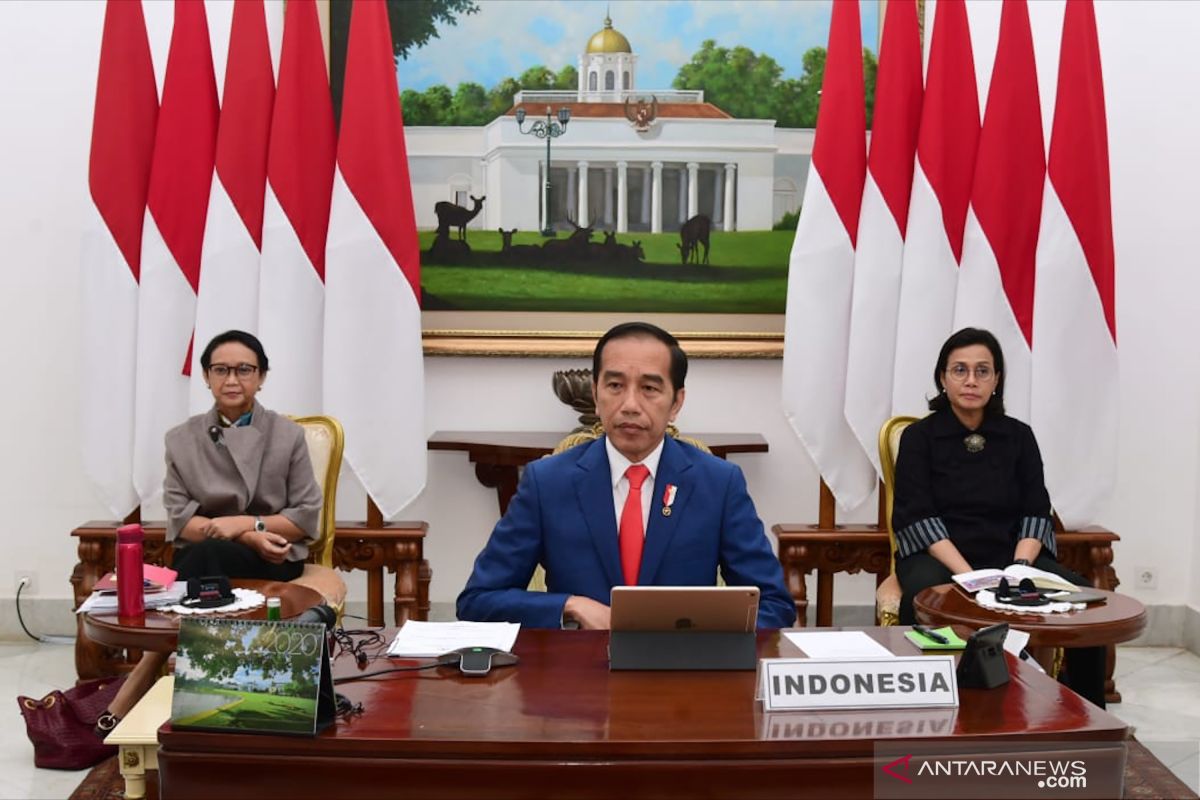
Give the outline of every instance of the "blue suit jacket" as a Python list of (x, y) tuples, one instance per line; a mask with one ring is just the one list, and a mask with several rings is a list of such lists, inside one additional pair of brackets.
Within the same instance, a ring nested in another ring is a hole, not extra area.
[[(584, 595), (608, 605), (613, 586), (623, 585), (609, 464), (603, 438), (527, 465), (517, 493), (475, 563), (473, 573), (457, 601), (457, 618), (464, 620), (518, 622), (528, 627), (559, 628), (567, 596)], [(639, 585), (714, 585), (719, 567), (727, 585), (752, 585), (760, 587), (758, 628), (790, 627), (796, 618), (793, 600), (784, 585), (782, 569), (765, 535), (739, 467), (668, 437), (664, 442), (656, 478), (639, 577)], [(538, 563), (545, 567), (547, 592), (525, 590)], [(661, 513), (663, 492), (669, 483), (678, 487), (670, 517)]]

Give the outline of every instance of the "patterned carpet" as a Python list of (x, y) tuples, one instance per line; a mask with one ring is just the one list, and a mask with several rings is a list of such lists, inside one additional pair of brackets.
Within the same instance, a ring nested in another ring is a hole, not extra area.
[[(1125, 772), (1125, 789), (1124, 798), (1131, 800), (1199, 800), (1196, 795), (1148, 750), (1139, 742), (1131, 740)], [(124, 800), (124, 784), (119, 771), (118, 760), (115, 756), (93, 767), (68, 800)], [(157, 774), (152, 772), (147, 777), (147, 800), (158, 800)]]

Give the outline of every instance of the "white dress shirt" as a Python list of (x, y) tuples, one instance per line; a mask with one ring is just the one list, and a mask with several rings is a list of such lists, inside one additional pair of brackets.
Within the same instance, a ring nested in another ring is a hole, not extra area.
[[(613, 495), (615, 518), (619, 527), (624, 506), (630, 490), (629, 481), (625, 474), (627, 469), (634, 464), (616, 449), (607, 436), (605, 442), (613, 488)], [(641, 485), (642, 523), (644, 536), (648, 525), (649, 514), (653, 501), (656, 473), (664, 442), (661, 439), (657, 446), (640, 463), (648, 469), (649, 474)]]

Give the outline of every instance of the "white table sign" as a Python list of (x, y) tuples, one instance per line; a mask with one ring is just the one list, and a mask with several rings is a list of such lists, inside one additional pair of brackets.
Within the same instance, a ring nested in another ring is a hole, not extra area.
[(948, 655), (921, 656), (868, 659), (823, 659), (805, 658), (763, 659), (760, 663), (760, 693), (765, 711), (798, 710), (816, 710), (915, 707), (955, 707), (959, 706), (954, 658)]

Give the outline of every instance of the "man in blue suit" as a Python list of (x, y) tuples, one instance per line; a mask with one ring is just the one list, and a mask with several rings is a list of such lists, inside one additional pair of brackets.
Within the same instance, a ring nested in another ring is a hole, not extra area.
[[(758, 628), (788, 627), (796, 620), (794, 602), (784, 586), (782, 571), (755, 510), (739, 467), (664, 435), (684, 403), (687, 359), (675, 338), (657, 326), (634, 321), (613, 327), (597, 342), (593, 357), (593, 390), (605, 437), (527, 465), (517, 493), (474, 564), (473, 572), (456, 605), (459, 620), (514, 621), (530, 627), (609, 629), (611, 588), (618, 585), (713, 585), (719, 569), (727, 585), (753, 585), (760, 588)], [(528, 591), (526, 587), (539, 562), (546, 570), (547, 592)]]

